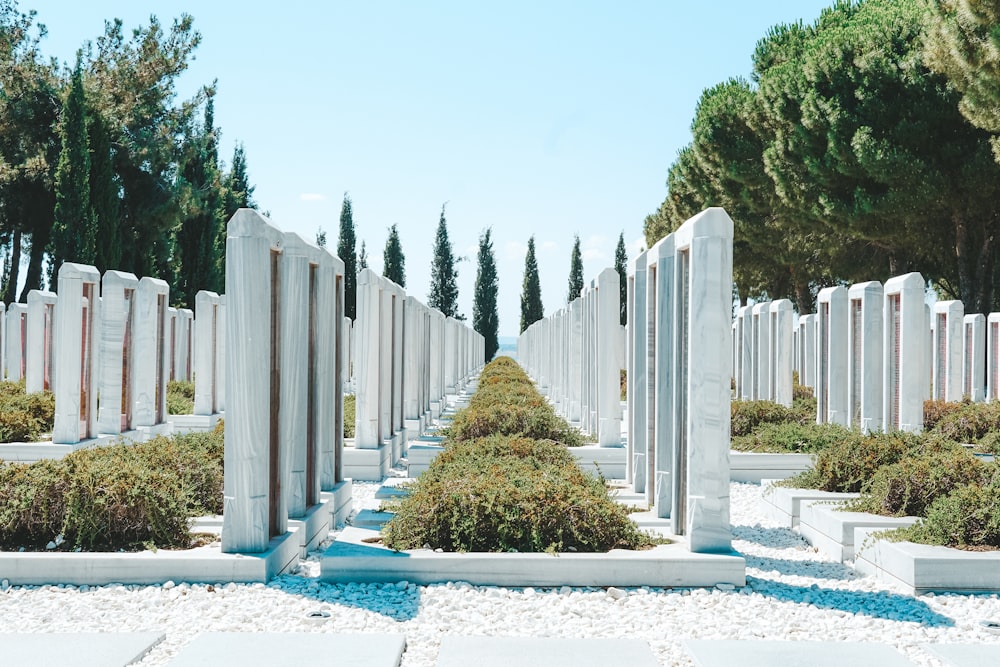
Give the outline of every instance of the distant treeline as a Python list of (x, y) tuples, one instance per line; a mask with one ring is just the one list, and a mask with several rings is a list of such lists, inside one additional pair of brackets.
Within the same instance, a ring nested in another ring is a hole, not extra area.
[(883, 279), (909, 271), (920, 271), (944, 297), (962, 299), (968, 312), (987, 312), (999, 306), (996, 264), (1000, 216), (1000, 4), (997, 0), (865, 0), (837, 2), (811, 24), (776, 25), (756, 44), (751, 81), (732, 79), (704, 91), (692, 122), (692, 142), (680, 151), (668, 173), (666, 201), (645, 222), (646, 240), (650, 245), (706, 206), (723, 206), (735, 221), (734, 276), (739, 297), (792, 298), (801, 312), (811, 312), (817, 288), (842, 282)]
[[(201, 37), (186, 14), (165, 28), (155, 19), (126, 35), (120, 20), (107, 21), (104, 34), (82, 46), (73, 64), (63, 66), (42, 53), (45, 27), (36, 21), (35, 12), (22, 13), (14, 0), (0, 0), (0, 254), (4, 258), (0, 294), (5, 302), (26, 300), (27, 290), (55, 286), (53, 273), (64, 260), (162, 278), (170, 284), (172, 303), (191, 306), (198, 289), (224, 291), (225, 222), (238, 207), (254, 205), (242, 146), (238, 146), (227, 168), (218, 156), (219, 129), (213, 124), (215, 83), (204, 87), (191, 100), (176, 101), (175, 81), (188, 65)], [(23, 252), (28, 258), (23, 290), (16, 294)]]

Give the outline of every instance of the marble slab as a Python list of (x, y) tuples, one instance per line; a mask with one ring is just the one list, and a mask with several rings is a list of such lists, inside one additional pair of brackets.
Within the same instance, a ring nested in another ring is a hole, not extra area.
[(885, 644), (862, 642), (701, 640), (686, 639), (681, 641), (698, 667), (839, 667), (912, 667), (913, 663), (895, 649)]
[(337, 634), (325, 633), (204, 633), (182, 648), (170, 663), (171, 667), (217, 667), (221, 665), (239, 665), (243, 667), (272, 667), (276, 665), (301, 665), (327, 661), (340, 667), (398, 667), (405, 647), (405, 637), (400, 634), (381, 634), (377, 633)]
[(104, 633), (34, 633), (0, 634), (0, 653), (4, 667), (40, 667), (64, 660), (75, 667), (114, 667), (134, 664), (166, 637), (163, 633), (153, 632), (108, 632)]
[(515, 665), (526, 667), (608, 667), (614, 665), (627, 665), (631, 667), (655, 667), (659, 664), (645, 640), (634, 639), (515, 637), (445, 636), (442, 639), (436, 667), (508, 667)]
[(986, 665), (1000, 665), (1000, 644), (927, 644), (922, 647), (949, 667), (982, 667)]

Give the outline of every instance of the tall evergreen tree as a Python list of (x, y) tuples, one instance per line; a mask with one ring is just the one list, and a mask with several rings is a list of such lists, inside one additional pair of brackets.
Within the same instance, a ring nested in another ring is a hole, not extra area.
[(498, 279), (490, 227), (480, 235), (477, 262), (477, 274), (475, 284), (473, 311), (473, 329), (485, 338), (485, 360), (491, 360), (499, 347), (498, 338), (499, 321), (497, 303)]
[(119, 183), (114, 170), (110, 130), (101, 112), (95, 109), (89, 114), (89, 131), (91, 162), (90, 175), (90, 199), (96, 220), (97, 230), (96, 267), (102, 272), (111, 269), (121, 269), (122, 263), (121, 218), (119, 196)]
[(353, 216), (352, 201), (345, 191), (340, 216), (340, 223), (337, 250), (337, 254), (344, 263), (345, 273), (345, 315), (353, 320), (356, 316), (357, 272), (358, 272), (357, 259), (355, 254), (356, 236)]
[(401, 287), (405, 287), (405, 257), (402, 250), (398, 232), (397, 225), (393, 224), (389, 231), (389, 236), (386, 243), (383, 256), (384, 261), (383, 268), (383, 275), (387, 278)]
[(368, 267), (368, 255), (367, 255), (365, 242), (362, 240), (361, 246), (359, 251), (358, 260), (358, 272)]
[(621, 231), (618, 241), (615, 254), (614, 269), (618, 272), (620, 283), (620, 324), (624, 327), (627, 323), (627, 255), (623, 234)]
[(50, 264), (55, 272), (65, 260), (92, 265), (96, 262), (96, 224), (90, 200), (90, 174), (91, 168), (82, 67), (82, 53), (78, 52), (69, 90), (64, 104), (59, 132), (62, 146), (56, 171), (56, 200), (53, 233), (53, 256)]
[(535, 249), (534, 236), (529, 239), (526, 256), (521, 301), (520, 332), (524, 332), (530, 325), (544, 317), (544, 309), (542, 304), (541, 293)]
[(567, 304), (571, 302), (575, 299), (579, 297), (584, 284), (582, 258), (579, 235), (574, 235), (574, 243), (571, 254), (571, 263), (568, 284)]
[(445, 206), (443, 203), (435, 239), (431, 271), (431, 285), (428, 300), (428, 305), (439, 310), (447, 317), (454, 317), (458, 316), (457, 309), (458, 294), (457, 277), (458, 273), (452, 251), (452, 247), (448, 234), (445, 213)]
[(256, 209), (257, 205), (252, 196), (255, 186), (250, 186), (247, 169), (245, 150), (242, 144), (238, 144), (235, 148), (231, 166), (227, 177), (224, 198), (224, 212), (223, 219), (226, 224), (239, 208), (249, 208)]

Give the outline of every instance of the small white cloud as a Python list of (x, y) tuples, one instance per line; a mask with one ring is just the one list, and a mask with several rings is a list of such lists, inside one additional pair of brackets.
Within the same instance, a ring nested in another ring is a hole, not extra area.
[(595, 248), (588, 248), (586, 249), (581, 249), (581, 256), (584, 261), (602, 260), (608, 258), (607, 254), (603, 250)]
[(523, 261), (527, 252), (527, 245), (516, 241), (507, 241), (504, 246), (505, 257), (508, 259), (520, 259)]
[(324, 195), (319, 193), (301, 193), (298, 198), (303, 201), (324, 201), (328, 198)]

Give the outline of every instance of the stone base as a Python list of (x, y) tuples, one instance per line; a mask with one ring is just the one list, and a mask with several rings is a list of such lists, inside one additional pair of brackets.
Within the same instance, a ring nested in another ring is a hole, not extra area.
[[(411, 442), (409, 446), (407, 470), (408, 477), (413, 478), (417, 477), (428, 468), (430, 464), (438, 454), (444, 450), (444, 447), (431, 441), (417, 440)], [(441, 441), (443, 438), (436, 438), (434, 440)]]
[(69, 444), (60, 444), (49, 441), (0, 443), (0, 460), (13, 462), (30, 463), (45, 459), (60, 459), (70, 453), (78, 450), (111, 445), (120, 442), (128, 444), (146, 441), (158, 435), (169, 435), (173, 432), (171, 422), (148, 427), (138, 427), (120, 434), (100, 434), (96, 437)]
[(390, 460), (393, 450), (391, 441), (386, 441), (376, 449), (360, 449), (346, 446), (343, 450), (343, 477), (364, 481), (380, 481), (385, 478), (392, 465)]
[(578, 447), (571, 447), (567, 450), (576, 458), (578, 463), (583, 470), (596, 473), (599, 471), (606, 479), (619, 479), (624, 480), (626, 476), (626, 457), (627, 451), (625, 447), (620, 445), (604, 447), (593, 445)]
[(406, 436), (408, 442), (412, 441), (418, 438), (424, 431), (426, 424), (422, 415), (420, 418), (414, 419), (404, 419), (403, 423)]
[(813, 465), (814, 455), (806, 454), (750, 453), (746, 452), (730, 451), (730, 477), (733, 482), (760, 483), (765, 479), (772, 479), (776, 480), (785, 479), (810, 469)]
[(799, 528), (800, 534), (821, 553), (839, 561), (852, 560), (855, 555), (855, 529), (865, 527), (874, 530), (887, 530), (911, 525), (917, 521), (917, 517), (888, 517), (860, 512), (850, 512), (838, 510), (837, 506), (821, 501), (806, 501), (802, 504)]
[(861, 547), (855, 560), (855, 570), (897, 587), (912, 595), (917, 595), (929, 592), (1000, 592), (1000, 551), (972, 552), (938, 546), (923, 545), (906, 542), (873, 541), (862, 538), (860, 528), (854, 539)]
[(802, 506), (805, 501), (814, 501), (841, 500), (857, 498), (860, 494), (854, 493), (838, 493), (807, 489), (801, 489), (772, 486), (767, 483), (774, 480), (762, 480), (762, 497), (760, 507), (765, 516), (789, 528), (794, 528), (799, 525)]
[(168, 416), (168, 420), (173, 426), (173, 432), (178, 434), (192, 432), (201, 432), (213, 430), (219, 421), (224, 418), (224, 413), (216, 413), (211, 415), (172, 415)]
[(523, 554), (519, 553), (440, 553), (429, 549), (395, 552), (380, 544), (364, 541), (379, 537), (377, 531), (347, 526), (321, 560), (321, 580), (332, 583), (380, 583), (406, 581), (418, 584), (426, 584), (462, 581), (477, 585), (508, 586), (619, 586), (696, 587), (729, 584), (740, 587), (745, 585), (745, 559), (735, 554), (692, 554), (683, 541), (642, 551), (613, 550), (606, 553)]
[(167, 582), (211, 583), (228, 582), (245, 583), (266, 582), (290, 569), (299, 562), (302, 538), (295, 529), (271, 539), (266, 552), (245, 554), (222, 554), (219, 543), (182, 551), (168, 550), (146, 551), (133, 553), (105, 552), (76, 553), (72, 552), (26, 552), (22, 553), (0, 552), (0, 572), (13, 585), (45, 585), (49, 584), (90, 585), (105, 585), (113, 583), (150, 585)]
[(432, 419), (436, 419), (441, 415), (443, 401), (430, 401), (430, 413)]

